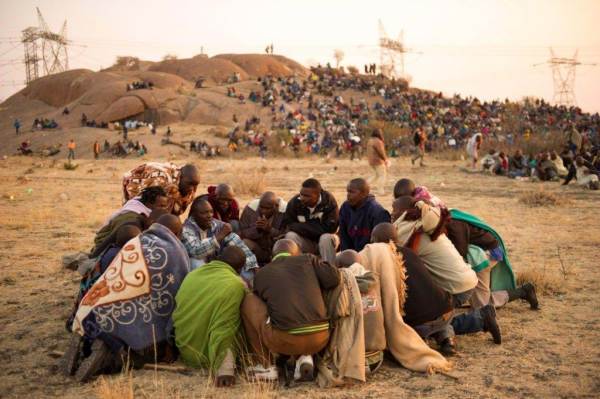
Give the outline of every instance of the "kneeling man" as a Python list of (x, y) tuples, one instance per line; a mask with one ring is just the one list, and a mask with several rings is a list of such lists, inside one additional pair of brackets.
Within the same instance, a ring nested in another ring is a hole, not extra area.
[(299, 356), (296, 365), (296, 378), (302, 380), (311, 380), (313, 376), (313, 364), (312, 355), (320, 351), (327, 345), (329, 337), (329, 321), (323, 297), (323, 291), (335, 288), (340, 283), (340, 276), (337, 268), (325, 262), (321, 262), (313, 255), (300, 253), (300, 249), (294, 241), (285, 239), (276, 242), (273, 251), (274, 256), (272, 262), (260, 269), (254, 279), (254, 294), (248, 294), (242, 304), (241, 311), (246, 335), (253, 353), (258, 356), (258, 360), (261, 364), (252, 368), (249, 373), (257, 379), (277, 379), (277, 371), (273, 364), (273, 354)]

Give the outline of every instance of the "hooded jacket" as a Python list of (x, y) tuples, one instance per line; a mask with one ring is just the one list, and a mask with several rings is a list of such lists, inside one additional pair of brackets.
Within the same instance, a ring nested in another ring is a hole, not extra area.
[(360, 252), (369, 242), (372, 230), (378, 223), (390, 222), (390, 214), (376, 200), (374, 196), (370, 195), (365, 200), (363, 204), (356, 208), (353, 208), (348, 201), (344, 202), (340, 210), (339, 219), (339, 232), (341, 243), (341, 250), (352, 249)]

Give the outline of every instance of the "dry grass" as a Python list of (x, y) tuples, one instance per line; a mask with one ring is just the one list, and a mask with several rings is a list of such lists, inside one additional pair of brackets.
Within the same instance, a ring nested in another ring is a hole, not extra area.
[(545, 269), (535, 268), (531, 268), (529, 269), (517, 272), (517, 285), (519, 286), (528, 282), (534, 284), (537, 292), (546, 295), (551, 295), (564, 294), (566, 291), (566, 279), (558, 274), (557, 272), (550, 272)]
[(559, 206), (567, 204), (568, 202), (567, 200), (554, 193), (549, 192), (542, 190), (536, 191), (531, 191), (521, 194), (519, 198), (519, 202), (531, 207), (540, 207)]
[(253, 171), (241, 171), (233, 176), (231, 183), (236, 194), (244, 196), (248, 195), (255, 196), (262, 194), (266, 189), (267, 184), (264, 172), (255, 170)]
[(133, 378), (131, 372), (123, 373), (116, 377), (105, 377), (103, 376), (99, 377), (95, 390), (96, 396), (100, 399), (132, 399), (135, 397), (134, 392), (134, 387)]

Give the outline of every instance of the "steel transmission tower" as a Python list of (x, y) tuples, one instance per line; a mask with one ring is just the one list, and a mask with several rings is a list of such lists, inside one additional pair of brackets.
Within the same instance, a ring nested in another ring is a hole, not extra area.
[(30, 27), (22, 31), (22, 36), (21, 41), (24, 45), (25, 51), (25, 56), (24, 60), (26, 72), (26, 85), (39, 77), (39, 61), (41, 60), (43, 65), (44, 75), (48, 75), (68, 70), (68, 55), (67, 46), (69, 43), (66, 38), (66, 31), (67, 21), (64, 22), (60, 33), (55, 33), (50, 30), (39, 9), (36, 7), (38, 19), (38, 27)]
[(400, 32), (398, 39), (395, 40), (390, 38), (387, 34), (381, 20), (378, 21), (379, 32), (380, 64), (380, 72), (385, 76), (389, 78), (401, 78), (409, 82), (413, 79), (405, 71), (404, 54), (412, 53), (417, 54), (421, 54), (423, 53), (408, 49), (404, 46), (403, 31)]
[(578, 61), (578, 50), (576, 50), (572, 58), (557, 57), (551, 47), (550, 50), (550, 59), (546, 62), (535, 64), (534, 66), (549, 64), (552, 70), (554, 90), (553, 101), (556, 105), (572, 106), (576, 105), (575, 87), (576, 67), (579, 65), (597, 65), (595, 64), (585, 64)]

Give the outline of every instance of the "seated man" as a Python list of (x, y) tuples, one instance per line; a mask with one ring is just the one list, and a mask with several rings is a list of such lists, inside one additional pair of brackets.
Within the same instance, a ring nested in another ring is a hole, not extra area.
[(394, 199), (404, 196), (409, 196), (414, 198), (418, 201), (420, 200), (424, 201), (429, 204), (439, 208), (447, 208), (445, 204), (441, 199), (434, 195), (430, 193), (425, 186), (416, 186), (414, 182), (410, 179), (406, 178), (402, 178), (395, 183), (394, 190)]
[(295, 196), (288, 202), (284, 219), (283, 225), (287, 232), (284, 238), (292, 240), (297, 243), (303, 253), (319, 254), (324, 261), (335, 262), (335, 251), (339, 240), (335, 233), (338, 227), (338, 208), (336, 200), (332, 194), (323, 189), (317, 179), (311, 178), (304, 181), (299, 194)]
[(481, 331), (489, 331), (497, 344), (501, 342), (501, 334), (495, 316), (495, 310), (491, 305), (485, 306), (473, 312), (464, 313), (454, 318), (454, 309), (451, 295), (442, 289), (434, 282), (430, 273), (420, 258), (411, 249), (398, 246), (397, 232), (391, 223), (382, 223), (374, 229), (371, 242), (380, 242), (396, 244), (399, 255), (402, 259), (406, 274), (406, 299), (404, 305), (404, 321), (413, 328), (423, 339), (433, 337), (440, 347), (440, 352), (446, 356), (450, 356), (456, 353), (455, 333), (459, 335)]
[(176, 296), (176, 306), (173, 316), (176, 344), (183, 362), (192, 367), (208, 369), (215, 378), (217, 386), (230, 386), (235, 382), (234, 371), (240, 343), (239, 331), (241, 323), (240, 314), (240, 307), (246, 291), (245, 285), (238, 275), (245, 263), (245, 255), (239, 248), (228, 245), (216, 259), (189, 273), (185, 278)]
[(570, 165), (569, 172), (567, 176), (563, 185), (569, 184), (572, 179), (576, 177), (577, 184), (583, 187), (588, 188), (592, 190), (596, 190), (600, 189), (599, 172), (595, 170), (593, 165), (589, 162), (587, 162), (582, 156), (577, 156), (575, 162)]
[(561, 157), (559, 156), (558, 155), (556, 151), (552, 151), (550, 154), (550, 159), (554, 164), (556, 167), (557, 172), (559, 177), (561, 178), (565, 178), (568, 174), (568, 170), (563, 161)]
[(398, 243), (411, 249), (423, 260), (436, 284), (443, 289), (453, 295), (453, 301), (454, 307), (459, 307), (469, 300), (478, 282), (476, 274), (463, 259), (447, 236), (443, 233), (444, 227), (440, 217), (441, 212), (438, 208), (430, 206), (422, 201), (416, 201), (411, 197), (405, 196), (394, 200), (392, 218), (398, 234)]
[(508, 172), (509, 177), (514, 178), (519, 177), (523, 177), (528, 175), (528, 167), (527, 160), (520, 149), (516, 149), (515, 153), (509, 160), (509, 174)]
[(239, 206), (237, 201), (234, 197), (233, 189), (228, 184), (220, 184), (217, 186), (208, 186), (208, 194), (202, 195), (202, 198), (207, 199), (213, 209), (213, 218), (229, 224), (231, 225), (234, 232), (239, 233), (240, 228), (239, 221)]
[(539, 156), (536, 166), (537, 175), (541, 181), (557, 181), (559, 180), (557, 168), (553, 161), (551, 161), (547, 152), (542, 152)]
[(150, 162), (139, 166), (124, 175), (123, 180), (123, 190), (124, 200), (127, 201), (137, 196), (144, 188), (154, 186), (159, 186), (163, 188), (167, 194), (169, 200), (168, 207), (169, 211), (175, 215), (180, 215), (184, 213), (194, 198), (197, 187), (200, 181), (200, 175), (196, 166), (192, 164), (187, 164), (181, 167), (179, 167), (171, 163), (162, 163)]
[(96, 234), (94, 241), (94, 246), (91, 251), (90, 257), (96, 257), (110, 244), (114, 242), (116, 231), (122, 226), (128, 224), (137, 226), (141, 230), (145, 230), (147, 226), (147, 219), (154, 210), (168, 208), (168, 200), (167, 195), (163, 188), (158, 186), (143, 188), (140, 195), (129, 200), (123, 205), (123, 207), (111, 215), (107, 222)]
[[(90, 288), (80, 302), (71, 327), (72, 331), (85, 337), (92, 344), (83, 350), (80, 357), (85, 357), (75, 373), (76, 378), (82, 383), (104, 368), (107, 363), (112, 360), (118, 362), (129, 350), (135, 362), (138, 357), (142, 363), (148, 358), (153, 360), (169, 356), (168, 330), (175, 305), (175, 296), (185, 276), (189, 271), (189, 258), (178, 237), (181, 232), (181, 223), (175, 215), (165, 214), (147, 230), (140, 235), (130, 240), (120, 251), (106, 270)], [(78, 364), (76, 357), (70, 364)]]
[(490, 304), (497, 308), (502, 306), (511, 301), (522, 298), (530, 304), (531, 309), (538, 310), (538, 302), (534, 286), (528, 282), (521, 287), (516, 287), (514, 275), (501, 237), (487, 224), (474, 216), (453, 208), (450, 213), (452, 217), (446, 226), (447, 235), (461, 256), (470, 263), (478, 278), (478, 283), (470, 300), (473, 308), (478, 308)]
[(342, 204), (339, 216), (339, 234), (341, 243), (340, 246), (341, 250), (352, 249), (358, 251), (362, 250), (369, 242), (372, 230), (377, 224), (390, 221), (390, 214), (376, 201), (374, 196), (370, 195), (370, 187), (364, 178), (357, 178), (350, 181), (347, 186), (347, 201)]
[(201, 197), (197, 197), (191, 205), (190, 213), (183, 226), (182, 242), (190, 258), (192, 271), (215, 258), (226, 246), (235, 246), (240, 248), (246, 255), (246, 262), (241, 274), (248, 282), (252, 281), (255, 270), (258, 266), (256, 258), (252, 251), (248, 248), (237, 234), (233, 233), (230, 225), (219, 220), (213, 218), (213, 210), (209, 202)]
[(265, 192), (261, 197), (250, 202), (243, 210), (240, 221), (240, 236), (255, 255), (260, 264), (265, 264), (271, 261), (271, 251), (276, 238), (282, 234), (282, 225), (287, 203), (280, 198), (277, 198), (273, 192)]
[(295, 367), (300, 380), (313, 380), (313, 364), (312, 355), (320, 351), (327, 345), (329, 337), (329, 321), (322, 293), (337, 286), (340, 281), (339, 271), (333, 266), (322, 261), (310, 254), (301, 254), (298, 245), (292, 240), (284, 239), (276, 242), (273, 249), (273, 261), (257, 272), (254, 281), (254, 293), (246, 295), (241, 308), (243, 323), (250, 346), (259, 363), (249, 371), (258, 379), (277, 379), (277, 371), (273, 366), (273, 354), (292, 356), (299, 356)]

